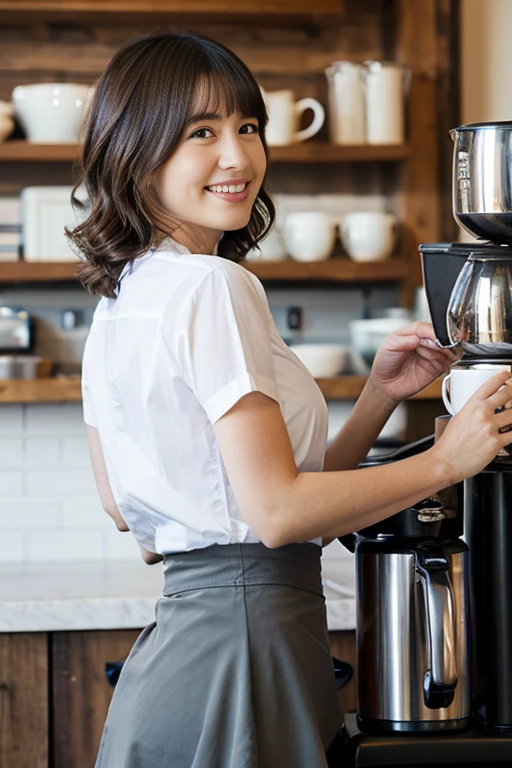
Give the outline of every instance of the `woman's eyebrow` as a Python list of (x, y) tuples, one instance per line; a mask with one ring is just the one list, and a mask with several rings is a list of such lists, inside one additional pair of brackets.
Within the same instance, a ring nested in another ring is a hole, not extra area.
[[(211, 121), (215, 120), (219, 121), (224, 119), (225, 115), (213, 112), (202, 112), (193, 114), (186, 122), (185, 127), (187, 128), (192, 125), (199, 122), (206, 121)], [(251, 114), (244, 114), (240, 115), (240, 119), (244, 119), (255, 118), (255, 116)]]
[(194, 114), (187, 120), (186, 125), (187, 127), (198, 122), (214, 120), (222, 120), (222, 115), (212, 112), (203, 112)]

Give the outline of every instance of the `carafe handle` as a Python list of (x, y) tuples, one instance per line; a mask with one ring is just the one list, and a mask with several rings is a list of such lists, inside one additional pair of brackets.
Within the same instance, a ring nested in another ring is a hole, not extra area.
[(420, 546), (415, 553), (415, 564), (423, 592), (428, 640), (428, 663), (424, 678), (424, 704), (431, 709), (445, 708), (452, 703), (457, 683), (457, 672), (455, 660), (455, 623), (453, 590), (449, 575), (449, 562), (442, 547), (428, 544)]

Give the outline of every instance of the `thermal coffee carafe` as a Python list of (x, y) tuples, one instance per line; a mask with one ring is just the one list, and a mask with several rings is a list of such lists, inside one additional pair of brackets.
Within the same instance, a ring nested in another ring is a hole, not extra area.
[[(365, 733), (448, 731), (468, 728), (470, 714), (468, 596), (468, 546), (461, 540), (462, 529), (461, 486), (453, 486), (428, 499), (423, 500), (389, 519), (340, 540), (355, 553), (356, 572), (357, 722)], [(369, 458), (360, 466), (365, 467), (391, 462), (424, 450), (432, 443), (429, 438), (385, 456)]]

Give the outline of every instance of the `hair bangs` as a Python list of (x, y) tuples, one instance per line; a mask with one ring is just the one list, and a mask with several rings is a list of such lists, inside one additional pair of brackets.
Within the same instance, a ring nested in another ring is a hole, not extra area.
[(196, 82), (200, 83), (192, 100), (194, 114), (218, 114), (223, 117), (229, 117), (235, 114), (245, 117), (256, 117), (262, 137), (267, 120), (267, 112), (261, 91), (250, 74), (241, 66), (232, 60), (216, 60), (220, 57), (204, 57), (203, 61), (196, 61), (199, 65)]

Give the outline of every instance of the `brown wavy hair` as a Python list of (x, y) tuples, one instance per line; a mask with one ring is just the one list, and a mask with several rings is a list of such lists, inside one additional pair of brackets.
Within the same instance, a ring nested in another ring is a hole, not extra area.
[[(218, 42), (196, 34), (164, 32), (142, 36), (129, 41), (116, 52), (97, 83), (84, 123), (83, 157), (78, 180), (71, 193), (74, 209), (83, 219), (73, 230), (66, 229), (66, 235), (82, 260), (77, 270), (81, 282), (90, 293), (115, 298), (119, 277), (125, 265), (145, 253), (152, 244), (173, 233), (179, 224), (159, 200), (156, 183), (159, 170), (175, 151), (200, 98), (206, 111), (257, 117), (263, 149), (267, 152), (264, 131), (267, 120), (266, 109), (259, 86), (248, 68), (234, 53)], [(248, 224), (242, 229), (225, 232), (220, 240), (218, 254), (237, 262), (270, 231), (275, 219), (275, 210), (271, 199), (262, 185), (256, 198)], [(85, 203), (81, 190), (87, 194)]]

